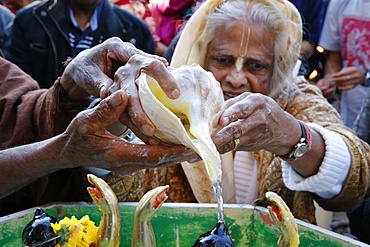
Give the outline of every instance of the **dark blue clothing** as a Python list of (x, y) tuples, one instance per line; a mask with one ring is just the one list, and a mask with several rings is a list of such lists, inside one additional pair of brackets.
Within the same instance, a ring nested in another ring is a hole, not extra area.
[[(41, 88), (48, 88), (54, 83), (55, 79), (63, 73), (64, 69), (63, 63), (69, 57), (73, 57), (73, 51), (68, 36), (75, 27), (72, 22), (69, 15), (66, 0), (45, 0), (40, 2), (36, 2), (30, 6), (19, 11), (14, 21), (10, 35), (5, 45), (4, 53), (6, 58), (17, 65), (36, 80), (39, 84)], [(98, 23), (98, 28), (94, 31), (91, 45), (94, 46), (111, 37), (115, 36), (120, 38), (124, 41), (133, 43), (138, 48), (148, 53), (155, 54), (155, 45), (150, 31), (148, 27), (143, 21), (106, 0), (105, 0)]]
[(4, 6), (0, 5), (0, 49), (3, 49), (5, 39), (8, 37), (9, 33), (9, 29), (11, 26), (13, 22), (14, 18), (14, 14)]
[[(74, 26), (70, 30), (68, 34), (70, 44), (72, 48), (72, 56), (74, 57), (78, 55), (83, 50), (91, 48), (93, 45), (92, 43), (94, 39), (94, 34), (98, 27), (98, 21), (100, 17), (105, 1), (109, 0), (101, 0), (99, 4), (96, 7), (93, 14), (90, 19), (90, 21), (83, 31), (79, 26), (77, 22), (74, 17), (72, 11), (69, 6), (67, 9), (66, 15), (69, 15)], [(99, 43), (103, 42), (100, 39)]]
[(370, 244), (370, 198), (367, 198), (364, 200), (352, 209), (348, 211), (347, 212), (347, 216), (349, 220), (349, 224), (351, 232), (351, 233), (361, 241), (367, 244)]
[(323, 0), (288, 0), (293, 3), (300, 13), (302, 18), (303, 26), (303, 40), (309, 41), (311, 43), (317, 44), (319, 40), (321, 33), (325, 12), (325, 5)]

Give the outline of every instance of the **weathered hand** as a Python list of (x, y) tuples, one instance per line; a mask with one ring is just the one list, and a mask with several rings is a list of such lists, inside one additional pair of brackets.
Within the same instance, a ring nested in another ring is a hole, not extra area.
[(65, 142), (64, 148), (61, 154), (71, 162), (78, 160), (79, 164), (74, 164), (74, 166), (80, 166), (85, 165), (94, 166), (119, 172), (130, 172), (145, 168), (147, 168), (170, 165), (191, 159), (198, 160), (198, 156), (191, 150), (181, 145), (172, 146), (136, 144), (131, 144), (109, 133), (105, 128), (109, 125), (118, 120), (127, 107), (129, 100), (125, 91), (120, 90), (102, 101), (96, 107), (79, 113), (62, 135)]
[(126, 90), (129, 101), (125, 111), (120, 118), (120, 121), (127, 126), (143, 141), (148, 143), (159, 143), (159, 140), (155, 141), (155, 139), (149, 137), (153, 136), (155, 129), (153, 124), (143, 110), (139, 99), (138, 90), (135, 81), (141, 72), (142, 71), (156, 79), (163, 90), (167, 95), (169, 97), (173, 99), (179, 96), (179, 88), (173, 76), (165, 65), (160, 60), (153, 58), (140, 55), (133, 55), (126, 65), (119, 68), (115, 74), (114, 78), (116, 83), (110, 88), (111, 92), (121, 89)]
[(125, 42), (118, 38), (110, 38), (101, 44), (89, 49), (83, 51), (72, 60), (68, 64), (61, 78), (61, 84), (66, 93), (68, 98), (72, 100), (80, 100), (91, 95), (102, 98), (107, 97), (109, 93), (108, 89), (113, 85), (113, 75), (118, 67), (124, 65), (133, 55), (137, 54), (157, 60), (166, 65), (167, 61), (163, 58), (153, 55), (147, 54), (140, 50), (134, 47), (131, 43)]
[(269, 97), (256, 93), (251, 93), (247, 92), (226, 101), (219, 122), (223, 127), (213, 139), (219, 150), (222, 153), (228, 152), (234, 148), (234, 140), (240, 138), (240, 144), (238, 150), (248, 151), (252, 151), (264, 149), (279, 155), (284, 155), (290, 152), (292, 147), (298, 142), (301, 135), (301, 130), (298, 122), (294, 117), (282, 110), (276, 102)]

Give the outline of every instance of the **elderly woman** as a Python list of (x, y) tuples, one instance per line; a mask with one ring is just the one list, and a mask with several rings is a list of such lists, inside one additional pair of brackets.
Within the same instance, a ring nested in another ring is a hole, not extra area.
[[(302, 23), (298, 12), (290, 2), (283, 0), (208, 0), (200, 7), (189, 21), (183, 32), (173, 56), (171, 65), (177, 67), (186, 64), (198, 63), (207, 70), (211, 71), (222, 87), (226, 104), (219, 121), (224, 128), (213, 138), (218, 144), (221, 138), (226, 145), (218, 148), (222, 153), (233, 148), (238, 151), (227, 152), (221, 156), (223, 175), (222, 182), (224, 202), (229, 203), (250, 203), (268, 191), (275, 191), (286, 201), (295, 217), (312, 223), (316, 223), (314, 201), (327, 210), (340, 211), (349, 209), (369, 194), (369, 146), (363, 142), (349, 129), (344, 126), (338, 114), (322, 95), (319, 89), (309, 83), (302, 77), (296, 76), (299, 63)], [(200, 202), (209, 202), (215, 199), (210, 181), (205, 179), (206, 173), (203, 162), (182, 165), (196, 198)]]

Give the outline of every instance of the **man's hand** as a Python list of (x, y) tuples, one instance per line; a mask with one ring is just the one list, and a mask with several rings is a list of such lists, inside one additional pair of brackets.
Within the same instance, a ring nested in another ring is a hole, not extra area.
[(366, 70), (357, 68), (358, 67), (343, 67), (339, 72), (332, 74), (333, 81), (335, 82), (338, 87), (339, 90), (349, 90), (360, 84), (364, 82), (365, 74), (366, 74)]
[(158, 145), (132, 144), (120, 138), (109, 133), (105, 128), (118, 120), (128, 105), (129, 99), (123, 90), (119, 90), (107, 98), (103, 100), (94, 108), (80, 112), (68, 127), (62, 137), (65, 141), (64, 148), (60, 155), (64, 156), (75, 166), (88, 165), (126, 173), (135, 171), (140, 169), (172, 165), (183, 161), (196, 160), (200, 158), (193, 151), (181, 145), (170, 146)]
[(158, 81), (159, 84), (168, 97), (174, 99), (179, 96), (179, 91), (177, 83), (167, 67), (162, 62), (157, 59), (140, 55), (133, 55), (126, 65), (120, 67), (115, 74), (114, 81), (115, 79), (115, 84), (110, 88), (110, 92), (113, 92), (122, 89), (126, 91), (129, 101), (126, 110), (120, 118), (121, 122), (128, 127), (142, 140), (147, 143), (158, 144), (159, 140), (148, 138), (153, 136), (156, 128), (145, 113), (141, 105), (139, 97), (137, 85), (134, 83), (142, 71), (149, 75)]
[[(68, 98), (73, 101), (77, 101), (88, 98), (91, 95), (102, 98), (106, 98), (109, 94), (109, 88), (114, 84), (113, 77), (114, 74), (119, 67), (126, 64), (131, 57), (138, 54), (142, 56), (156, 60), (164, 66), (164, 67), (168, 65), (167, 61), (163, 58), (153, 55), (148, 54), (134, 47), (131, 43), (125, 42), (118, 38), (110, 38), (101, 44), (89, 49), (87, 49), (78, 54), (67, 66), (61, 78), (61, 84)], [(172, 80), (172, 84), (168, 84), (163, 88), (168, 95), (173, 95), (178, 96), (178, 87)], [(137, 75), (137, 71), (134, 70), (129, 72), (130, 78)], [(177, 93), (172, 93), (177, 90)], [(133, 81), (129, 83), (135, 83)]]
[(318, 81), (316, 85), (320, 89), (322, 93), (325, 98), (330, 99), (334, 98), (336, 92), (337, 86), (335, 82), (334, 80), (333, 82), (332, 76), (328, 74), (323, 78)]

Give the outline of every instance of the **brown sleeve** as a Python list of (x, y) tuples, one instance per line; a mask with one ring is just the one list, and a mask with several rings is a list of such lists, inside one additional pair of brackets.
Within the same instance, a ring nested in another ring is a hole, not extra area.
[(23, 72), (20, 68), (0, 56), (0, 148), (5, 148), (30, 143), (48, 138), (56, 135), (62, 132), (67, 126), (74, 116), (88, 104), (88, 102), (81, 102), (73, 103), (64, 99), (62, 90), (58, 79), (50, 89), (40, 89), (37, 82), (30, 76)]
[[(0, 149), (34, 142), (45, 139), (63, 132), (74, 116), (81, 110), (87, 106), (89, 102), (84, 101), (80, 102), (70, 102), (65, 99), (58, 79), (50, 89), (40, 89), (37, 82), (18, 67), (0, 56)], [(39, 179), (30, 185), (0, 200), (0, 216), (6, 215), (14, 212), (38, 205), (56, 201), (73, 201), (88, 200), (89, 198), (86, 192), (84, 176), (79, 169), (65, 169)]]

